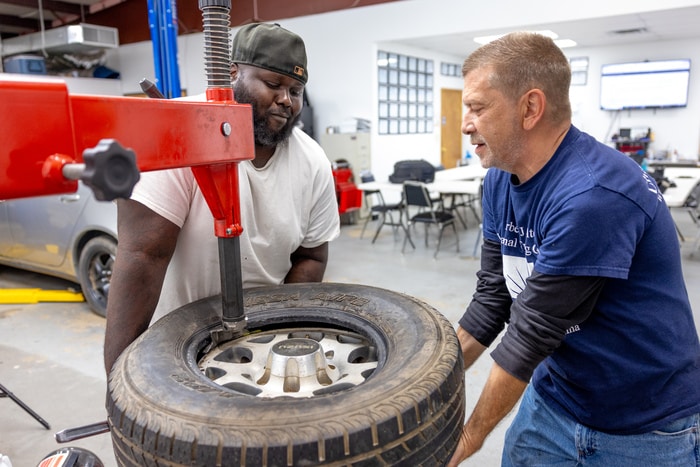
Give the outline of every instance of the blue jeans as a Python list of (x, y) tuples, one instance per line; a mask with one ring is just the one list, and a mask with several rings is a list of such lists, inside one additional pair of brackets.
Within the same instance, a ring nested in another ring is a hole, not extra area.
[(548, 466), (567, 467), (579, 466), (597, 467), (700, 467), (700, 413), (670, 423), (662, 429), (638, 435), (612, 435), (590, 429), (551, 409), (530, 385), (523, 396), (519, 410), (506, 434), (501, 467), (517, 466), (522, 467)]

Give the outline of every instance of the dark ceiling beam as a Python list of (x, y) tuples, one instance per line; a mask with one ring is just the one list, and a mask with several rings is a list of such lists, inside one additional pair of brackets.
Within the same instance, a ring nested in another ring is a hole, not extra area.
[[(40, 27), (39, 21), (35, 19), (23, 18), (7, 15), (0, 15), (0, 30), (4, 26), (11, 26), (17, 28), (25, 29), (31, 31), (39, 29)], [(51, 21), (44, 21), (45, 29), (49, 29), (51, 26)]]
[[(64, 2), (56, 0), (42, 0), (42, 6), (44, 10), (59, 12), (81, 16), (81, 7), (79, 4)], [(39, 9), (39, 4), (37, 0), (2, 0), (3, 3), (35, 9)]]
[[(119, 42), (121, 45), (151, 40), (148, 22), (147, 2), (143, 0), (126, 0), (93, 13), (89, 13), (89, 7), (85, 6), (83, 12), (80, 5), (56, 0), (42, 0), (42, 5), (45, 11), (65, 13), (65, 17), (52, 25), (76, 24), (81, 21), (95, 25), (113, 27), (119, 30)], [(283, 21), (283, 19), (380, 4), (400, 0), (309, 0), (301, 1), (279, 0), (234, 0), (230, 15), (230, 26), (235, 27), (253, 22), (268, 21)], [(176, 0), (179, 26), (178, 34), (188, 34), (202, 31), (202, 15), (196, 0)], [(7, 3), (34, 9), (38, 9), (38, 0), (0, 0), (0, 3)], [(34, 26), (26, 28), (35, 31), (40, 30), (39, 23), (35, 21)]]
[[(279, 0), (233, 0), (230, 15), (230, 26), (235, 27), (253, 22), (266, 21), (279, 21), (283, 19), (380, 4), (399, 0), (307, 0), (301, 1)], [(92, 24), (115, 27), (119, 30), (119, 39), (121, 44), (150, 40), (150, 31), (148, 27), (147, 4), (146, 0), (127, 0), (105, 10), (86, 16), (85, 21)], [(198, 7), (198, 2), (194, 0), (177, 0), (177, 8), (178, 20), (180, 26), (179, 34), (187, 34), (202, 31), (202, 14)]]

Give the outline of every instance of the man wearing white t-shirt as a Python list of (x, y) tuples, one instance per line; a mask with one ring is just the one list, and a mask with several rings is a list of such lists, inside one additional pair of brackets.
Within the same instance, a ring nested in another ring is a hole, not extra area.
[[(254, 23), (241, 28), (233, 41), (231, 74), (236, 102), (252, 104), (254, 123), (255, 159), (238, 163), (240, 208), (243, 232), (240, 238), (243, 288), (300, 282), (321, 282), (328, 258), (328, 242), (339, 236), (339, 217), (331, 166), (320, 146), (296, 126), (303, 106), (303, 91), (308, 78), (305, 45), (300, 37), (276, 24)], [(120, 200), (118, 226), (119, 240), (108, 303), (104, 354), (105, 368), (108, 374), (120, 353), (153, 322), (174, 309), (198, 299), (220, 293), (220, 271), (213, 217), (189, 168), (143, 173), (130, 200)]]

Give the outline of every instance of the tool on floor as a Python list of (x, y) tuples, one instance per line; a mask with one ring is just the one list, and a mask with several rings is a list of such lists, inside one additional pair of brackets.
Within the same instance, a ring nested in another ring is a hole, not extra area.
[(77, 292), (69, 290), (48, 290), (36, 288), (20, 288), (18, 289), (0, 289), (0, 304), (33, 304), (41, 302), (85, 302), (84, 296), (81, 292)]
[(54, 435), (56, 442), (61, 443), (70, 442), (95, 435), (109, 432), (110, 430), (107, 420), (83, 426), (61, 430)]
[(41, 424), (48, 430), (50, 427), (49, 423), (40, 416), (33, 410), (27, 405), (17, 397), (4, 386), (0, 383), (0, 398), (4, 397), (8, 397), (16, 403), (36, 420)]

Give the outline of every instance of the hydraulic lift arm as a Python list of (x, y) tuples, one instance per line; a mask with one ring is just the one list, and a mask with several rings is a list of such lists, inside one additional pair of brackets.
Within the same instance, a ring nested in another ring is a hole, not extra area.
[(106, 200), (130, 196), (140, 172), (181, 167), (191, 167), (214, 218), (214, 234), (218, 237), (222, 288), (222, 329), (212, 332), (214, 342), (230, 339), (241, 333), (245, 325), (242, 295), (239, 236), (242, 232), (237, 166), (240, 161), (254, 159), (254, 143), (251, 107), (235, 102), (230, 80), (229, 33), (230, 0), (200, 0), (199, 6), (203, 13), (205, 37), (205, 63), (207, 78), (206, 102), (81, 95), (69, 95), (65, 82), (59, 80), (0, 77), (0, 173), (4, 174), (0, 188), (0, 199), (76, 192), (79, 178), (92, 187), (98, 199)]

